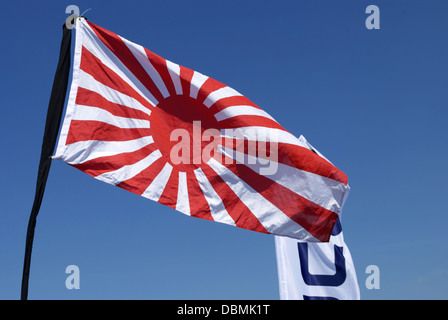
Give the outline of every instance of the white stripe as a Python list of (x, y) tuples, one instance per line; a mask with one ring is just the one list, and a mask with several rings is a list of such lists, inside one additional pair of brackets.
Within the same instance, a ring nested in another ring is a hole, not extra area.
[(310, 235), (308, 231), (292, 220), (264, 197), (249, 186), (246, 182), (242, 180), (231, 171), (211, 157), (208, 163), (213, 170), (218, 174), (257, 218), (269, 233), (274, 234), (292, 237), (303, 240), (315, 242), (319, 240)]
[(109, 112), (103, 109), (95, 107), (80, 105), (75, 105), (75, 111), (72, 118), (73, 120), (90, 121), (97, 121), (102, 122), (121, 128), (150, 128), (150, 122), (147, 120), (136, 119), (116, 116)]
[(149, 167), (151, 164), (162, 156), (161, 152), (159, 150), (155, 150), (149, 155), (143, 159), (134, 164), (124, 166), (114, 171), (104, 173), (104, 174), (94, 177), (104, 182), (116, 185), (135, 176), (145, 169)]
[(133, 109), (141, 111), (149, 115), (151, 114), (151, 110), (144, 106), (137, 100), (131, 97), (113, 89), (103, 84), (95, 79), (89, 74), (79, 69), (80, 75), (80, 82), (79, 87), (95, 92), (99, 94), (104, 98), (109, 101), (113, 103), (125, 106)]
[(220, 222), (235, 226), (235, 222), (231, 217), (224, 206), (222, 200), (213, 188), (209, 181), (201, 169), (202, 168), (197, 168), (199, 169), (194, 170), (195, 175), (201, 189), (207, 202), (208, 202), (211, 214), (214, 220)]
[(150, 77), (153, 81), (163, 96), (165, 98), (169, 97), (169, 93), (160, 75), (154, 67), (147, 56), (145, 50), (142, 46), (120, 37), (136, 58), (140, 63)]
[(180, 95), (182, 95), (182, 88), (180, 78), (180, 67), (179, 65), (167, 60), (166, 61), (167, 67), (172, 80), (177, 94)]
[[(79, 31), (75, 32), (75, 44), (73, 61), (72, 80), (71, 86), (67, 103), (66, 111), (61, 130), (59, 135), (57, 148), (55, 154), (52, 158), (55, 159), (61, 159), (66, 150), (66, 141), (71, 121), (71, 118), (75, 103), (77, 95), (80, 78), (79, 74), (80, 70), (80, 65), (82, 49), (83, 36), (83, 32)], [(77, 29), (81, 29), (85, 27), (85, 19), (77, 18)]]
[(241, 94), (235, 90), (229, 87), (223, 87), (209, 94), (207, 98), (204, 101), (204, 105), (208, 107), (209, 108), (217, 101), (221, 99), (236, 96), (242, 96), (242, 94)]
[(157, 201), (159, 200), (168, 181), (172, 171), (173, 167), (168, 163), (167, 162), (161, 171), (155, 178), (142, 195), (144, 197), (152, 200)]
[(152, 105), (156, 106), (158, 102), (155, 98), (147, 89), (138, 79), (109, 49), (96, 35), (94, 31), (86, 23), (86, 27), (81, 29), (81, 30), (85, 32), (85, 36), (83, 46), (99, 59), (108, 67), (114, 71), (121, 79), (127, 83)]
[[(298, 169), (281, 163), (275, 162), (275, 166), (276, 170), (269, 175), (264, 176), (287, 188), (293, 192), (326, 209), (339, 214), (341, 208), (344, 195), (348, 187), (342, 183), (336, 181), (310, 172), (304, 171)], [(233, 159), (248, 159), (242, 163), (257, 173), (263, 168), (269, 167), (272, 163), (266, 163), (268, 160), (241, 153), (225, 147), (221, 146), (217, 149)]]
[(237, 106), (231, 106), (224, 109), (214, 115), (217, 121), (220, 121), (237, 116), (246, 115), (251, 115), (260, 116), (271, 119), (272, 120), (276, 122), (269, 114), (261, 109), (251, 106), (243, 105), (239, 105)]
[(138, 139), (123, 141), (95, 141), (97, 140), (81, 141), (67, 145), (65, 147), (62, 154), (57, 154), (52, 158), (64, 161), (72, 165), (78, 164), (101, 157), (117, 155), (118, 154), (136, 151), (154, 142), (152, 136), (146, 136)]
[(196, 71), (194, 71), (191, 81), (190, 92), (190, 97), (197, 99), (197, 96), (199, 91), (202, 86), (206, 81), (208, 78), (208, 77)]
[(187, 181), (186, 176), (186, 172), (179, 171), (178, 190), (176, 208), (176, 210), (188, 215), (190, 215), (190, 209), (188, 191)]
[(249, 127), (242, 127), (234, 129), (221, 129), (221, 136), (230, 138), (251, 140), (256, 141), (263, 141), (275, 143), (285, 143), (304, 147), (308, 148), (305, 144), (290, 133), (284, 130), (273, 128), (254, 126)]

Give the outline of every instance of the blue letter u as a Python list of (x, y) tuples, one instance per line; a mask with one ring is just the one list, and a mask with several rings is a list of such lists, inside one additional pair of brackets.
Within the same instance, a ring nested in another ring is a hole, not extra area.
[(308, 248), (308, 244), (299, 242), (298, 245), (299, 256), (302, 276), (305, 283), (310, 286), (338, 286), (345, 282), (346, 276), (345, 258), (343, 254), (343, 247), (341, 247), (334, 245), (335, 267), (336, 273), (333, 275), (315, 275), (310, 273), (309, 271)]

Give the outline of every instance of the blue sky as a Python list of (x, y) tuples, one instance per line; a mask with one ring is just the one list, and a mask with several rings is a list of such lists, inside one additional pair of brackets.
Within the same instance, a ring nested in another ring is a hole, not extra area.
[[(92, 8), (86, 15), (89, 20), (151, 50), (167, 59), (205, 74), (234, 88), (262, 107), (294, 135), (302, 135), (348, 176), (351, 192), (344, 208), (342, 223), (346, 242), (353, 256), (363, 299), (447, 299), (448, 273), (447, 227), (448, 217), (445, 202), (447, 191), (447, 104), (448, 44), (447, 1), (362, 0), (320, 1), (113, 1), (15, 1), (2, 4), (1, 35), (2, 40), (0, 93), (2, 99), (0, 213), (0, 299), (19, 299), (26, 230), (33, 199), (46, 112), (59, 51), (66, 6), (74, 3), (82, 11)], [(279, 299), (274, 239), (270, 236), (185, 216), (169, 208), (99, 181), (61, 162), (54, 160), (37, 224), (30, 277), (29, 299)], [(81, 269), (81, 290), (67, 290), (65, 268), (73, 263)], [(380, 30), (367, 30), (365, 9), (370, 3), (380, 7)], [(377, 265), (380, 270), (380, 290), (368, 290), (365, 285), (367, 265)]]

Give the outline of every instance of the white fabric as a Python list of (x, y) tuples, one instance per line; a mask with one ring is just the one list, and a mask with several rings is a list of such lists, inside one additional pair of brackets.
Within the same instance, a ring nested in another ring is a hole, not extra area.
[(205, 100), (203, 104), (209, 108), (217, 101), (221, 99), (231, 97), (238, 96), (242, 96), (242, 94), (241, 94), (234, 89), (229, 87), (223, 87), (209, 94), (207, 98)]
[(135, 176), (148, 167), (162, 156), (159, 150), (154, 150), (150, 155), (134, 164), (124, 166), (114, 171), (107, 172), (95, 177), (96, 178), (107, 183), (116, 185), (131, 178)]
[(205, 83), (208, 78), (208, 77), (196, 71), (194, 71), (191, 81), (190, 92), (190, 97), (195, 98), (196, 100), (200, 87)]
[(231, 225), (235, 226), (235, 223), (227, 211), (224, 205), (219, 196), (213, 188), (208, 179), (200, 168), (193, 170), (200, 187), (209, 206), (211, 214), (214, 220)]
[(138, 119), (134, 119), (127, 117), (122, 117), (114, 115), (108, 111), (100, 108), (89, 106), (79, 105), (78, 103), (76, 110), (76, 112), (71, 120), (88, 121), (97, 121), (105, 123), (121, 128), (150, 128), (150, 122), (147, 120)]
[(179, 65), (167, 60), (166, 61), (167, 67), (171, 78), (175, 87), (176, 93), (176, 94), (181, 95), (182, 93), (182, 89), (180, 77), (180, 67)]
[(190, 215), (190, 207), (189, 203), (188, 190), (186, 173), (181, 171), (179, 171), (179, 182), (178, 193), (177, 197), (176, 210), (188, 215)]
[[(280, 300), (318, 300), (323, 299), (356, 300), (360, 300), (360, 293), (355, 268), (352, 257), (344, 239), (341, 225), (337, 223), (328, 243), (317, 243), (305, 242), (285, 237), (275, 236), (275, 243), (279, 285)], [(320, 153), (316, 150), (301, 135), (300, 139), (304, 144), (308, 145), (310, 150), (314, 150), (318, 154), (323, 157)], [(348, 192), (347, 192), (342, 202), (342, 207), (347, 197)]]
[(157, 202), (160, 198), (171, 174), (173, 167), (168, 163), (167, 162), (161, 171), (155, 178), (149, 186), (144, 192), (142, 196)]
[(244, 105), (240, 105), (236, 106), (231, 106), (224, 109), (220, 111), (215, 114), (214, 115), (217, 121), (221, 121), (230, 118), (238, 116), (248, 116), (253, 115), (267, 118), (277, 122), (268, 113), (262, 110), (252, 106)]

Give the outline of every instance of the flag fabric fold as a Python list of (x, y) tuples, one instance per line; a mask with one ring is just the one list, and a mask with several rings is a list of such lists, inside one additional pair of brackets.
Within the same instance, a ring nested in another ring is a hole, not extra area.
[[(352, 257), (344, 239), (341, 222), (341, 216), (339, 216), (328, 243), (311, 243), (285, 237), (275, 236), (275, 242), (280, 298), (282, 300), (360, 300), (360, 293), (355, 268)], [(322, 154), (310, 145), (302, 135), (299, 139), (303, 141), (312, 150), (320, 156), (324, 158)], [(346, 194), (342, 204), (343, 205), (349, 193)]]
[(219, 222), (259, 232), (289, 237), (306, 241), (323, 242), (328, 241), (341, 209), (343, 200), (348, 191), (347, 176), (332, 164), (309, 149), (305, 142), (284, 129), (274, 118), (239, 92), (214, 79), (165, 59), (147, 49), (79, 17), (77, 22), (72, 83), (65, 117), (54, 157), (96, 178), (170, 207), (187, 215)]

